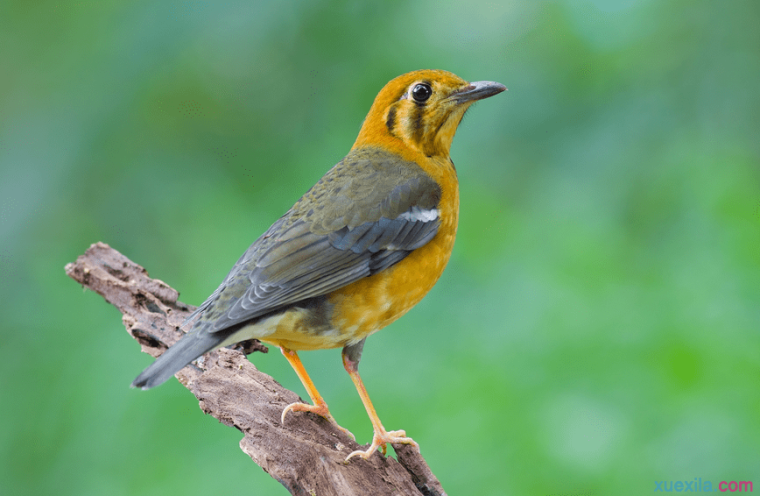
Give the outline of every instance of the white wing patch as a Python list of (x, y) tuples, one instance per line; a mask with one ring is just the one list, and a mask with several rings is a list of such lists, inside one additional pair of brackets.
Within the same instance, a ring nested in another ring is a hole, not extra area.
[(398, 216), (397, 218), (405, 220), (414, 221), (430, 222), (438, 219), (439, 215), (439, 210), (434, 208), (435, 209), (422, 209), (417, 206), (413, 206), (412, 208)]

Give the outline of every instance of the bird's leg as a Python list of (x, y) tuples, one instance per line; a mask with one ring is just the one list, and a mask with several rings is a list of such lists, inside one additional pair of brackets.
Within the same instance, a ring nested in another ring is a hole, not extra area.
[(337, 423), (330, 413), (326, 403), (319, 393), (306, 371), (296, 351), (280, 346), (283, 356), (287, 359), (301, 381), (313, 403), (313, 405), (297, 402), (289, 405), (282, 411), (281, 421), (283, 425), (288, 411), (296, 411), (311, 412), (320, 415), (332, 423), (355, 441), (355, 437), (351, 432), (337, 424)]
[(347, 462), (354, 456), (359, 456), (367, 460), (379, 447), (384, 455), (386, 454), (386, 443), (408, 444), (419, 448), (418, 444), (409, 437), (407, 437), (404, 430), (390, 431), (386, 431), (381, 422), (370, 399), (362, 380), (358, 372), (358, 366), (361, 356), (364, 340), (352, 346), (347, 346), (343, 349), (342, 356), (344, 366), (353, 381), (360, 396), (373, 426), (373, 441), (369, 448), (365, 451), (355, 451), (348, 455), (345, 461)]

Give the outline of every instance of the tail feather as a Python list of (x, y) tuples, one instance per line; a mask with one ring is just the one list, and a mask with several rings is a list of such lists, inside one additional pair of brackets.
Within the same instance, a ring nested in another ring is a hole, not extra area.
[(212, 333), (195, 331), (188, 333), (159, 357), (149, 366), (132, 382), (131, 387), (139, 388), (146, 390), (164, 383), (176, 373), (201, 355), (217, 347), (228, 337), (230, 333), (224, 332)]

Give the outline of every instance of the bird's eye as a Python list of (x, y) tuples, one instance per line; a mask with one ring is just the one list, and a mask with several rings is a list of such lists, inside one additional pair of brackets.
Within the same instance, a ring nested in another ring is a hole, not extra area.
[(423, 83), (415, 85), (412, 89), (411, 94), (415, 102), (419, 103), (423, 103), (428, 100), (432, 93), (431, 85)]

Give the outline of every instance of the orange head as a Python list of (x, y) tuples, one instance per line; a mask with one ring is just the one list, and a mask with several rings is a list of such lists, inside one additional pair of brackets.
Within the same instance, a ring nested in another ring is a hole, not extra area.
[(476, 101), (500, 93), (506, 89), (502, 84), (488, 81), (470, 83), (449, 72), (441, 70), (419, 70), (402, 75), (390, 81), (376, 97), (353, 147), (385, 145), (393, 148), (402, 144), (429, 157), (436, 156), (448, 157), (450, 148), (456, 129), (469, 106)]

